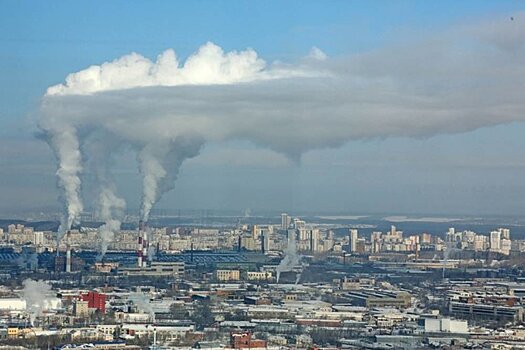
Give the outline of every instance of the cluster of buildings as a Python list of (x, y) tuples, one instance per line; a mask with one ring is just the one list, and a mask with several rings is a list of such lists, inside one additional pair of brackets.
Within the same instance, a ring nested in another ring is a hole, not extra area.
[[(40, 348), (47, 344), (60, 348), (129, 349), (151, 348), (160, 349), (190, 348), (237, 349), (333, 348), (370, 349), (452, 347), (467, 348), (518, 348), (525, 343), (525, 267), (509, 259), (518, 255), (508, 229), (498, 229), (485, 236), (468, 231), (457, 232), (452, 228), (440, 237), (426, 233), (405, 234), (394, 226), (387, 232), (372, 232), (366, 235), (354, 228), (344, 230), (312, 224), (283, 213), (280, 224), (246, 225), (232, 224), (231, 228), (177, 227), (153, 228), (141, 223), (137, 230), (121, 230), (104, 256), (97, 252), (97, 230), (82, 228), (68, 232), (57, 247), (53, 232), (39, 232), (22, 225), (10, 225), (0, 233), (0, 345)], [(41, 286), (42, 294), (28, 292), (28, 285)], [(486, 254), (472, 257), (469, 252)]]
[(450, 245), (451, 249), (469, 250), (478, 252), (487, 251), (509, 255), (511, 251), (520, 252), (525, 248), (525, 241), (521, 240), (516, 240), (512, 241), (510, 235), (510, 229), (502, 228), (492, 231), (491, 231), (489, 235), (481, 235), (471, 231), (466, 231), (456, 232), (454, 228), (450, 228), (446, 236), (446, 241), (451, 243)]
[[(174, 227), (152, 228), (145, 230), (122, 230), (116, 233), (113, 241), (109, 243), (108, 250), (113, 251), (135, 251), (144, 250), (144, 255), (160, 252), (170, 254), (193, 250), (230, 250), (235, 249), (254, 252), (281, 252), (287, 247), (289, 235), (294, 233), (298, 251), (309, 255), (319, 255), (332, 252), (373, 255), (392, 252), (413, 253), (418, 255), (422, 252), (456, 252), (461, 251), (484, 252), (506, 255), (525, 252), (525, 240), (511, 240), (509, 228), (500, 228), (485, 235), (470, 231), (456, 231), (453, 227), (442, 237), (425, 233), (407, 235), (393, 226), (386, 232), (375, 231), (365, 237), (359, 233), (358, 228), (350, 229), (348, 235), (336, 235), (331, 228), (320, 225), (309, 224), (302, 220), (283, 213), (281, 217), (281, 224), (253, 225), (241, 225), (231, 228)], [(100, 248), (100, 238), (96, 228), (84, 227), (68, 232), (57, 247), (56, 234), (50, 231), (35, 231), (30, 227), (19, 224), (11, 224), (6, 230), (0, 229), (0, 243), (4, 246), (18, 247), (32, 245), (37, 252), (61, 250), (66, 250), (68, 243), (73, 249), (96, 250)], [(147, 232), (146, 248), (140, 236)]]
[[(513, 348), (525, 341), (525, 329), (522, 325), (525, 284), (475, 280), (465, 284), (453, 281), (430, 283), (426, 282), (428, 288), (436, 291), (432, 296), (438, 298), (442, 291), (444, 303), (442, 310), (420, 295), (419, 289), (396, 285), (381, 278), (353, 275), (325, 282), (292, 284), (254, 284), (229, 281), (205, 282), (192, 281), (187, 277), (170, 283), (168, 289), (150, 285), (121, 287), (106, 286), (93, 290), (58, 287), (52, 288), (53, 295), (45, 297), (46, 303), (32, 321), (29, 313), (34, 312), (23, 303), (18, 290), (2, 289), (4, 295), (0, 300), (0, 342), (7, 343), (21, 341), (32, 344), (45, 337), (59, 339), (69, 347), (89, 344), (101, 349), (111, 346), (118, 348), (210, 348), (223, 349), (268, 348), (272, 349), (332, 346), (351, 348), (424, 348), (439, 346), (477, 344), (478, 348), (490, 348), (503, 345)], [(499, 327), (489, 327), (491, 322), (499, 323)], [(447, 283), (453, 287), (445, 290)]]

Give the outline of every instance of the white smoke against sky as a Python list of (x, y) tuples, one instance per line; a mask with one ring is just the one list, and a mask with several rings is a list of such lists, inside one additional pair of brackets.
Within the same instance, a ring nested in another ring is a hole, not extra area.
[(74, 224), (79, 223), (79, 217), (83, 209), (83, 205), (80, 197), (81, 181), (79, 176), (82, 169), (82, 164), (79, 141), (76, 128), (66, 124), (55, 123), (52, 118), (47, 120), (42, 120), (40, 125), (46, 136), (47, 140), (57, 159), (58, 167), (56, 174), (58, 187), (63, 190), (62, 195), (65, 205), (65, 213), (61, 220), (60, 226), (57, 232), (57, 246), (65, 233)]
[(98, 192), (98, 197), (95, 204), (98, 217), (104, 222), (98, 229), (99, 256), (96, 259), (101, 260), (107, 251), (108, 247), (114, 240), (115, 234), (120, 230), (121, 222), (126, 206), (124, 199), (120, 198), (117, 194), (114, 178), (110, 170), (110, 165), (113, 160), (114, 152), (118, 148), (120, 141), (111, 135), (101, 132), (96, 133), (92, 133), (86, 140), (83, 146), (83, 150), (87, 155), (86, 159), (87, 167), (93, 172)]
[(184, 160), (196, 156), (205, 143), (241, 140), (284, 154), (296, 162), (309, 150), (340, 146), (348, 141), (393, 137), (429, 137), (440, 134), (465, 132), (498, 124), (525, 121), (525, 100), (523, 96), (525, 76), (525, 21), (519, 20), (523, 14), (514, 14), (515, 21), (499, 18), (467, 24), (415, 39), (405, 38), (403, 44), (395, 44), (369, 52), (332, 58), (315, 48), (308, 56), (294, 64), (268, 64), (251, 49), (227, 53), (213, 43), (207, 43), (183, 63), (179, 62), (173, 50), (167, 50), (154, 61), (135, 53), (69, 75), (64, 83), (49, 88), (41, 103), (40, 124), (57, 156), (59, 185), (63, 189), (67, 216), (64, 227), (68, 228), (77, 218), (82, 209), (79, 193), (82, 164), (78, 135), (84, 135), (93, 130), (103, 131), (136, 150), (143, 181), (141, 216), (147, 221), (151, 209), (165, 191), (170, 190)]
[(146, 223), (149, 219), (149, 215), (153, 206), (160, 198), (162, 194), (174, 188), (174, 183), (178, 175), (181, 166), (184, 160), (195, 157), (199, 152), (204, 142), (198, 137), (192, 137), (181, 135), (174, 140), (161, 141), (148, 143), (137, 155), (139, 166), (143, 181), (143, 191), (141, 211), (141, 219)]
[(51, 286), (43, 281), (36, 281), (31, 279), (27, 279), (23, 281), (22, 297), (26, 303), (26, 311), (29, 315), (32, 326), (37, 317), (41, 316), (43, 311), (50, 305), (50, 299), (52, 299), (51, 290)]
[[(209, 42), (202, 46), (182, 64), (178, 60), (174, 49), (169, 49), (160, 54), (155, 62), (137, 53), (133, 53), (103, 64), (99, 66), (95, 65), (79, 72), (68, 75), (64, 84), (59, 84), (48, 88), (46, 96), (66, 95), (86, 95), (104, 91), (153, 86), (214, 85), (233, 84), (261, 80), (269, 80), (287, 77), (312, 76), (314, 72), (295, 66), (274, 65), (269, 68), (265, 61), (259, 57), (253, 49), (242, 51), (225, 52), (218, 46)], [(318, 49), (314, 48), (309, 58), (319, 60), (325, 59), (324, 53)]]

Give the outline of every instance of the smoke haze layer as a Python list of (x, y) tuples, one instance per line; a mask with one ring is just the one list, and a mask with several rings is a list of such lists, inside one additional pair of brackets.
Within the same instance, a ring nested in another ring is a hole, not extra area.
[(331, 58), (315, 47), (308, 56), (292, 64), (268, 64), (251, 49), (238, 52), (227, 52), (208, 42), (181, 64), (173, 50), (167, 50), (152, 61), (136, 53), (69, 75), (64, 83), (49, 88), (42, 101), (40, 126), (45, 132), (58, 160), (58, 182), (64, 193), (67, 218), (64, 223), (66, 229), (77, 220), (82, 208), (80, 197), (80, 174), (83, 168), (81, 146), (84, 137), (95, 130), (135, 150), (143, 183), (141, 217), (147, 221), (151, 209), (164, 193), (171, 189), (184, 160), (195, 157), (207, 142), (245, 140), (280, 153), (297, 163), (305, 152), (314, 149), (336, 147), (353, 140), (395, 137), (428, 137), (439, 134), (464, 132), (503, 123), (522, 122), (525, 118), (523, 93), (525, 45), (521, 39), (525, 34), (525, 26), (519, 21), (510, 22), (506, 19), (495, 19), (487, 22), (468, 24), (366, 53)]

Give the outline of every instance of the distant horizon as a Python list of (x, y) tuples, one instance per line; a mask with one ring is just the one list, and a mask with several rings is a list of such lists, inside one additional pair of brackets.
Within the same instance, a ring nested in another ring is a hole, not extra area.
[(3, 51), (0, 88), (0, 215), (63, 211), (72, 223), (84, 207), (111, 214), (104, 221), (109, 221), (125, 208), (134, 215), (137, 207), (147, 216), (148, 210), (197, 210), (241, 212), (250, 207), (253, 212), (281, 211), (283, 207), (293, 213), (365, 213), (391, 215), (521, 217), (525, 210), (525, 107), (520, 91), (524, 78), (521, 67), (525, 54), (525, 4), (521, 1), (447, 1), (346, 2), (286, 1), (243, 2), (239, 1), (171, 2), (102, 2), (52, 4), (48, 2), (7, 1), (0, 16)]
[[(298, 217), (315, 226), (329, 228), (340, 236), (345, 234), (346, 230), (357, 227), (360, 236), (369, 237), (374, 231), (386, 232), (393, 226), (409, 235), (427, 233), (443, 237), (451, 226), (458, 231), (473, 231), (483, 235), (488, 235), (491, 231), (501, 228), (510, 228), (513, 239), (525, 239), (525, 218), (493, 216), (480, 218), (475, 216), (459, 218), (455, 220), (447, 221), (442, 217), (433, 217), (426, 215), (423, 220), (416, 216), (399, 217), (393, 218), (386, 215), (363, 215), (356, 219), (339, 218), (336, 214), (332, 220), (322, 215), (304, 215), (304, 213), (288, 213), (292, 217)], [(241, 215), (222, 215), (216, 211), (206, 216), (204, 210), (182, 213), (181, 217), (173, 216), (159, 217), (153, 216), (148, 224), (152, 227), (183, 227), (225, 229), (236, 227), (240, 224), (257, 225), (263, 225), (270, 224), (279, 226), (281, 222), (280, 213), (274, 212), (246, 217)], [(19, 222), (24, 223), (41, 231), (48, 231), (57, 232), (60, 223), (58, 219), (52, 220), (30, 220), (7, 218), (0, 218), (0, 227), (6, 229), (8, 225)], [(73, 227), (74, 230), (85, 226), (95, 231), (104, 221), (83, 220), (80, 224)], [(133, 219), (122, 221), (122, 230), (135, 230), (139, 224), (139, 217), (135, 215)]]
[[(481, 219), (479, 220), (502, 219), (525, 219), (525, 215), (521, 215), (489, 213), (472, 213), (456, 214), (451, 213), (379, 212), (326, 211), (306, 210), (299, 210), (251, 209), (248, 215), (245, 209), (190, 208), (159, 208), (151, 212), (152, 219), (161, 218), (175, 218), (179, 216), (198, 218), (196, 217), (249, 218), (254, 218), (258, 217), (269, 218), (280, 218), (281, 213), (286, 213), (293, 217), (308, 217), (329, 220), (340, 220), (357, 221), (368, 218), (379, 219), (392, 222), (393, 224), (407, 222), (429, 222), (442, 223), (466, 220)], [(37, 215), (58, 217), (61, 213), (59, 209), (51, 210), (45, 210), (41, 209), (22, 211), (18, 213), (10, 213), (0, 212), (0, 220), (8, 220), (18, 216), (17, 220), (25, 216)], [(125, 212), (125, 216), (130, 216), (135, 218), (139, 218), (139, 208), (131, 208)], [(87, 210), (82, 213), (82, 217), (89, 216), (94, 216), (94, 221), (103, 221), (99, 218), (97, 219), (92, 210)], [(35, 216), (33, 219), (38, 220)]]

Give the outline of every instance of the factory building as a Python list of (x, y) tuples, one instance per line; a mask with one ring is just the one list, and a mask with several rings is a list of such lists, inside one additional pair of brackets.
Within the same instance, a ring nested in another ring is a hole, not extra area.
[(100, 311), (101, 313), (105, 313), (106, 309), (106, 295), (95, 291), (91, 291), (86, 294), (81, 295), (82, 302), (83, 301), (87, 301), (88, 304), (88, 308), (92, 309), (96, 309)]
[(142, 267), (126, 267), (118, 269), (119, 274), (130, 276), (166, 276), (180, 278), (184, 277), (185, 269), (185, 262), (152, 262), (150, 266)]
[(462, 317), (472, 317), (484, 319), (509, 320), (520, 322), (524, 321), (524, 308), (520, 306), (505, 306), (494, 304), (480, 304), (457, 302), (449, 302), (449, 313)]

